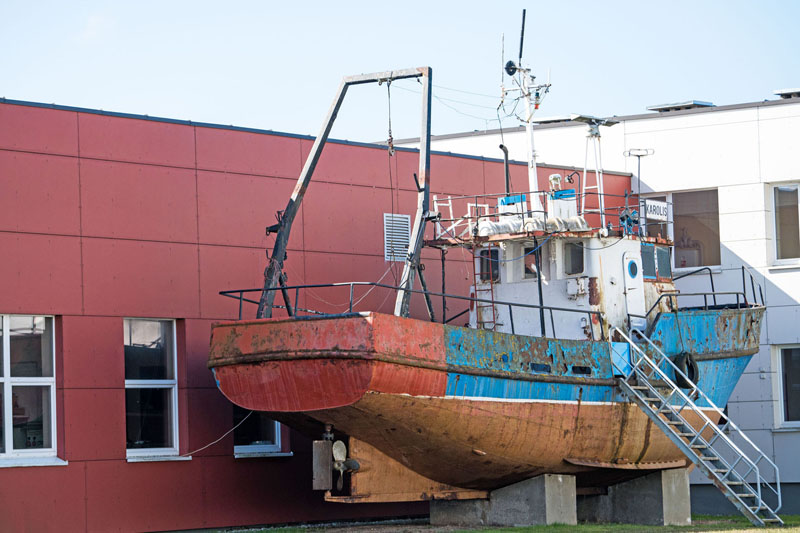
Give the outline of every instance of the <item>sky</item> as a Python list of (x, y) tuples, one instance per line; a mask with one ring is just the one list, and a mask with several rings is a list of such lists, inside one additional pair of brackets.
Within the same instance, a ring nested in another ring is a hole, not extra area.
[[(502, 63), (518, 56), (522, 8), (527, 9), (523, 59), (542, 83), (549, 78), (552, 86), (538, 113), (542, 117), (579, 113), (605, 116), (643, 113), (651, 105), (695, 99), (722, 105), (773, 99), (775, 89), (800, 87), (800, 31), (800, 0), (709, 0), (639, 1), (607, 0), (510, 1), (303, 2), (243, 1), (214, 2), (174, 0), (125, 2), (0, 0), (0, 97), (312, 135), (318, 134), (342, 76), (421, 66), (433, 67), (432, 133), (442, 134), (520, 125), (519, 119), (497, 112), (503, 82), (510, 88), (512, 80), (502, 76)], [(410, 79), (387, 86), (368, 85), (350, 89), (331, 137), (361, 141), (383, 141), (388, 137), (390, 121), (394, 139), (417, 137), (420, 131), (420, 85)]]

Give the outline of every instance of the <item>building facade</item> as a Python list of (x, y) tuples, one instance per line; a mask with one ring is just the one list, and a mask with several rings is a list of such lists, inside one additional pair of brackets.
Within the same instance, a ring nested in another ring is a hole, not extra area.
[[(702, 101), (652, 107), (653, 112), (630, 116), (612, 117), (618, 124), (600, 128), (603, 167), (633, 172), (632, 191), (636, 193), (640, 182), (642, 196), (669, 202), (671, 224), (648, 226), (648, 231), (666, 233), (676, 241), (672, 257), (676, 276), (708, 266), (707, 270), (678, 280), (677, 285), (682, 292), (709, 291), (708, 270), (712, 272), (717, 290), (743, 290), (743, 266), (754, 274), (757, 285), (750, 284), (748, 273), (745, 288), (750, 298), (761, 289), (767, 309), (759, 353), (752, 358), (728, 405), (729, 415), (780, 467), (784, 491), (784, 512), (800, 513), (800, 463), (796, 459), (800, 441), (800, 223), (798, 217), (798, 196), (800, 189), (800, 159), (795, 155), (800, 136), (800, 100), (797, 90), (784, 91), (781, 98), (755, 103), (714, 107)], [(587, 125), (566, 119), (547, 121), (535, 127), (536, 160), (584, 167)], [(436, 150), (477, 155), (496, 155), (502, 141), (515, 159), (526, 159), (526, 138), (523, 128), (437, 136), (431, 142)], [(702, 475), (693, 473), (693, 502), (696, 512), (712, 512), (726, 508), (726, 502)], [(637, 175), (639, 161), (627, 152), (634, 149), (652, 149), (652, 154), (641, 157), (641, 175)], [(589, 169), (594, 167), (593, 153), (589, 152)]]
[[(308, 137), (0, 99), (0, 389), (0, 531), (146, 531), (426, 515), (428, 504), (330, 504), (311, 489), (311, 446), (309, 440), (261, 416), (239, 411), (219, 392), (207, 366), (210, 324), (238, 317), (238, 302), (218, 295), (222, 290), (260, 287), (272, 238), (264, 233), (285, 206), (314, 139)], [(416, 197), (413, 175), (419, 165), (417, 152), (399, 149), (392, 157), (380, 146), (333, 142), (326, 146), (292, 232), (286, 266), (289, 284), (382, 280), (391, 285), (403, 266), (387, 250), (384, 215), (415, 213)], [(431, 169), (433, 194), (481, 193), (503, 189), (503, 164), (494, 158), (432, 154)], [(449, 255), (446, 272), (447, 292), (466, 295), (473, 278), (471, 256)], [(347, 296), (320, 291), (304, 295), (297, 305), (340, 311), (347, 307)], [(393, 294), (375, 292), (360, 296), (356, 309), (393, 310)], [(441, 288), (440, 255), (428, 249), (423, 255), (429, 287)], [(517, 191), (527, 182), (525, 165), (511, 165)], [(610, 177), (616, 191), (629, 188), (630, 176), (619, 174)], [(425, 316), (423, 300), (414, 299), (411, 314)], [(555, 168), (541, 168), (542, 184)], [(255, 307), (243, 310), (245, 318), (254, 316)]]

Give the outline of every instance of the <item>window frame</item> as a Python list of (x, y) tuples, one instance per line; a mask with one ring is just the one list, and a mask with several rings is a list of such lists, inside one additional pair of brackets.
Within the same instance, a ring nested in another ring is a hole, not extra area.
[[(281, 425), (277, 420), (270, 420), (274, 426), (274, 430), (275, 440), (273, 444), (255, 445), (237, 445), (235, 438), (235, 431), (233, 432), (234, 448), (234, 457), (239, 458), (273, 456), (281, 454), (284, 455), (282, 445)], [(256, 416), (260, 414), (258, 411), (250, 411)], [(232, 412), (235, 417), (235, 412), (236, 406), (234, 405)]]
[[(573, 278), (585, 276), (586, 266), (586, 248), (583, 240), (564, 240), (562, 244), (562, 269), (564, 278)], [(568, 272), (568, 250), (571, 247), (576, 247), (580, 248), (581, 258), (581, 270), (573, 273)]]
[[(55, 316), (40, 314), (2, 314), (0, 318), (3, 336), (2, 351), (2, 375), (0, 379), (0, 386), (3, 404), (3, 433), (5, 452), (0, 452), (0, 463), (10, 461), (31, 458), (57, 458), (58, 449), (56, 387), (57, 367), (56, 368)], [(10, 363), (11, 358), (10, 325), (10, 317), (42, 317), (51, 322), (50, 332), (52, 377), (12, 377)], [(51, 447), (14, 450), (13, 445), (13, 386), (50, 386), (50, 423)]]
[[(500, 249), (495, 247), (489, 248), (482, 248), (477, 255), (479, 278), (479, 283), (501, 283), (501, 258)], [(492, 263), (496, 264), (496, 268), (491, 268)], [(491, 266), (488, 270), (484, 268), (487, 265)]]
[[(793, 429), (800, 430), (800, 420), (786, 420), (786, 408), (785, 404), (786, 400), (784, 393), (783, 370), (783, 349), (800, 349), (800, 344), (796, 344), (773, 345), (775, 356), (773, 360), (777, 362), (775, 366), (777, 370), (776, 377), (777, 377), (773, 394), (778, 399), (777, 406), (777, 420), (779, 429)], [(777, 387), (777, 394), (774, 393)]]
[[(706, 265), (691, 267), (680, 267), (675, 264), (675, 241), (674, 226), (675, 222), (674, 209), (674, 194), (678, 194), (713, 191), (717, 191), (717, 199), (719, 203), (719, 187), (712, 187), (712, 188), (654, 192), (641, 195), (642, 200), (649, 199), (664, 198), (668, 206), (668, 220), (666, 224), (667, 233), (666, 237), (672, 242), (670, 255), (670, 259), (672, 268), (672, 278), (659, 278), (659, 281), (664, 280), (671, 280), (676, 275), (692, 272), (700, 268), (709, 268), (712, 272), (717, 273), (722, 272), (722, 240), (720, 235), (719, 242), (720, 264), (714, 265)], [(718, 202), (718, 222), (720, 215)]]
[[(776, 190), (781, 187), (785, 188), (790, 187), (794, 188), (798, 198), (798, 205), (800, 210), (800, 183), (796, 182), (789, 182), (787, 183), (776, 183), (770, 184), (770, 205), (772, 213), (772, 235), (773, 239), (772, 252), (772, 264), (776, 266), (791, 265), (795, 265), (800, 264), (800, 257), (778, 259), (778, 238), (777, 215), (777, 209), (775, 195)], [(800, 224), (800, 219), (797, 223)]]
[[(159, 457), (169, 457), (178, 456), (180, 448), (179, 435), (178, 385), (177, 336), (177, 319), (165, 318), (139, 317), (123, 317), (123, 324), (125, 320), (133, 320), (167, 322), (171, 324), (172, 340), (172, 357), (173, 379), (143, 379), (131, 380), (125, 379), (125, 392), (129, 389), (162, 389), (169, 388), (171, 392), (170, 406), (172, 410), (170, 429), (173, 443), (173, 447), (137, 448), (127, 448), (127, 435), (126, 436), (126, 458)], [(127, 430), (127, 397), (125, 402), (126, 432)], [(123, 357), (125, 342), (123, 325)]]

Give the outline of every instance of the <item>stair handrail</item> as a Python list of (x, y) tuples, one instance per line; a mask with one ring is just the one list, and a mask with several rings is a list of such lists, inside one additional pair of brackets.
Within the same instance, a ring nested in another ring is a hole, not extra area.
[[(715, 435), (712, 441), (716, 441), (720, 437), (734, 452), (738, 454), (750, 468), (744, 475), (738, 474), (744, 482), (751, 484), (744, 478), (752, 472), (756, 475), (756, 488), (759, 504), (759, 511), (764, 505), (761, 490), (762, 485), (766, 485), (777, 497), (777, 506), (772, 511), (776, 513), (781, 507), (782, 503), (779, 470), (777, 466), (717, 405), (682, 371), (644, 333), (635, 328), (631, 329), (631, 334), (635, 333), (645, 340), (656, 352), (673, 370), (676, 374), (682, 376), (691, 386), (691, 391), (688, 395), (670, 379), (668, 375), (627, 335), (617, 327), (612, 330), (619, 334), (640, 357), (638, 361), (631, 365), (631, 371), (625, 376), (628, 378), (639, 369), (640, 362), (645, 361), (659, 376), (662, 380), (674, 384), (674, 390), (683, 401), (685, 406), (694, 403), (689, 396), (696, 394), (707, 402), (711, 409), (726, 419), (726, 423), (720, 427), (707, 416), (703, 409), (697, 407), (697, 412), (704, 423), (702, 428), (697, 433), (699, 437), (706, 428), (710, 428)], [(759, 456), (756, 462), (752, 460), (724, 433), (724, 429), (729, 427), (747, 442)], [(774, 472), (776, 489), (761, 475), (758, 465), (764, 459)]]

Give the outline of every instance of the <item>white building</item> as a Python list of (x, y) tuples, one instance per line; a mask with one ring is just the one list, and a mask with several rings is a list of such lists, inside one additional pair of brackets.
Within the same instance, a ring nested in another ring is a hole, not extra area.
[[(775, 92), (781, 98), (752, 103), (722, 106), (696, 101), (653, 107), (645, 114), (615, 117), (619, 124), (601, 128), (603, 168), (633, 173), (634, 194), (637, 180), (637, 158), (624, 156), (626, 150), (650, 148), (654, 153), (641, 159), (641, 187), (643, 196), (665, 198), (672, 204), (672, 225), (664, 229), (676, 241), (673, 256), (675, 276), (707, 266), (712, 270), (717, 290), (742, 290), (742, 265), (752, 270), (762, 289), (767, 311), (761, 337), (761, 349), (748, 366), (729, 402), (729, 415), (780, 467), (784, 493), (782, 513), (800, 513), (800, 356), (800, 222), (798, 216), (800, 168), (800, 89)], [(584, 167), (586, 124), (567, 120), (539, 123), (535, 128), (536, 162)], [(500, 129), (439, 136), (432, 138), (433, 150), (499, 158)], [(693, 473), (693, 504), (696, 512), (724, 511), (725, 501), (704, 476)], [(521, 127), (502, 131), (502, 141), (508, 148), (512, 159), (527, 159), (525, 129)], [(684, 292), (709, 291), (709, 278), (707, 272), (678, 280), (678, 288)], [(752, 288), (747, 278), (748, 297), (752, 298)]]

